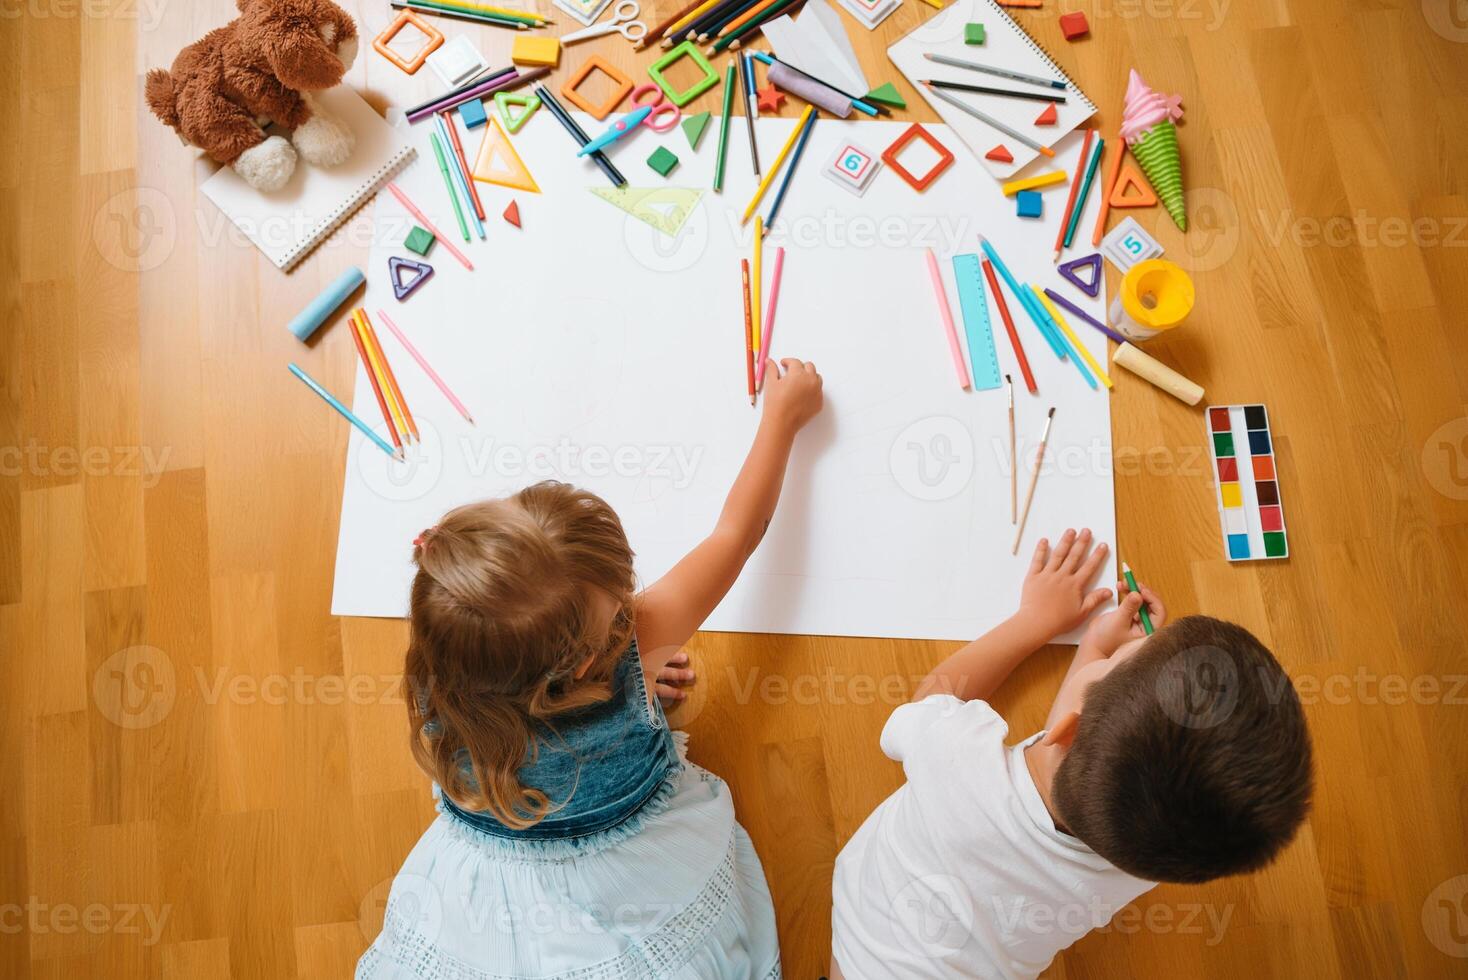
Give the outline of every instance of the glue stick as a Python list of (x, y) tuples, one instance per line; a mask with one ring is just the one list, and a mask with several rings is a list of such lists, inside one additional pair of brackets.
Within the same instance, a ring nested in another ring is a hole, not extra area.
[(1125, 275), (1110, 308), (1109, 317), (1116, 330), (1134, 342), (1144, 341), (1181, 324), (1192, 310), (1195, 297), (1194, 286), (1188, 274), (1174, 263), (1159, 258), (1136, 263)]
[(365, 280), (364, 274), (357, 266), (348, 268), (324, 289), (288, 323), (288, 330), (303, 342), (307, 341), (326, 319), (330, 317)]

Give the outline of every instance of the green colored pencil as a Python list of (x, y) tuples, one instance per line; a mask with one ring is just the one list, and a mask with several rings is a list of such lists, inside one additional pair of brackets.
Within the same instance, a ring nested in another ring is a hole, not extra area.
[(1064, 247), (1069, 248), (1073, 240), (1080, 218), (1080, 213), (1084, 210), (1085, 204), (1103, 153), (1105, 142), (1098, 134), (1096, 141), (1096, 148), (1088, 164), (1080, 190), (1075, 203), (1063, 242)]
[(715, 174), (713, 188), (717, 193), (722, 191), (726, 163), (729, 127), (735, 83), (736, 65), (732, 60), (727, 68), (724, 81), (725, 87)]
[(462, 236), (465, 242), (470, 242), (468, 227), (452, 182), (443, 148), (436, 133), (430, 133), (430, 139), (447, 192), (453, 206)]
[(464, 19), (510, 26), (521, 24), (531, 28), (544, 26), (545, 21), (537, 16), (515, 14), (504, 12), (483, 10), (437, 2), (433, 0), (401, 0), (406, 6), (436, 12), (459, 16)]
[[(1145, 598), (1138, 612), (1146, 635), (1152, 635), (1154, 631)], [(1124, 579), (1130, 591), (1138, 592), (1138, 586), (1132, 571), (1127, 563), (1123, 562), (1122, 567)]]
[(780, 0), (769, 8), (737, 29), (720, 37), (707, 51), (709, 55), (720, 53), (737, 41), (743, 36), (759, 29), (765, 21), (778, 16), (788, 8), (804, 0)]

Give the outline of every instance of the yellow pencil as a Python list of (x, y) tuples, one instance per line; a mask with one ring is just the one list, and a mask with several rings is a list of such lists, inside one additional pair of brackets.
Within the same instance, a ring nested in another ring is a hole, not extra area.
[(405, 440), (409, 439), (411, 435), (383, 371), (376, 351), (370, 340), (370, 336), (367, 332), (359, 311), (354, 311), (351, 320), (360, 337), (367, 354), (371, 370), (387, 403), (397, 429), (402, 433)]
[(783, 147), (762, 179), (741, 220), (741, 224), (747, 222), (780, 169), (786, 157), (804, 128), (809, 118), (815, 111), (815, 105), (807, 105)]
[(1075, 348), (1086, 364), (1096, 376), (1109, 390), (1114, 384), (1086, 347), (1074, 333), (1052, 302), (1041, 289), (1035, 289), (1034, 294), (1044, 306), (1056, 323), (1064, 333), (1071, 346)]
[(663, 32), (663, 46), (667, 47), (677, 40), (677, 32), (686, 26), (722, 1), (723, 0), (706, 0), (678, 19)]
[(364, 309), (359, 307), (358, 312), (363, 326), (380, 363), (387, 384), (390, 388), (414, 441), (421, 443), (421, 436), (409, 406), (399, 386), (393, 368), (384, 351), (374, 328)]
[(763, 218), (756, 215), (753, 240), (752, 281), (751, 286), (753, 312), (752, 317), (753, 348), (757, 351), (761, 349), (761, 323), (760, 319), (761, 301), (761, 286), (762, 282), (761, 267), (763, 227)]

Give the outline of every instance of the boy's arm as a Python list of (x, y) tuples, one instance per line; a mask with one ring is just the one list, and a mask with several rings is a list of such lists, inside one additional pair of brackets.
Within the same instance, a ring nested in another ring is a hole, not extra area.
[(926, 676), (912, 696), (916, 701), (935, 693), (948, 693), (962, 700), (988, 699), (1022, 660), (1056, 636), (1075, 627), (1112, 594), (1109, 588), (1089, 590), (1109, 550), (1104, 542), (1092, 549), (1092, 536), (1089, 528), (1077, 533), (1069, 528), (1052, 549), (1047, 539), (1039, 540), (1024, 582), (1020, 607), (1015, 614), (992, 630), (950, 655)]
[(765, 533), (778, 502), (794, 436), (820, 409), (822, 380), (813, 365), (787, 358), (781, 362), (786, 371), (782, 377), (771, 362), (766, 364), (763, 414), (751, 449), (732, 487), (712, 533), (640, 596), (637, 610), (636, 631), (644, 670), (655, 675), (683, 646), (727, 593)]

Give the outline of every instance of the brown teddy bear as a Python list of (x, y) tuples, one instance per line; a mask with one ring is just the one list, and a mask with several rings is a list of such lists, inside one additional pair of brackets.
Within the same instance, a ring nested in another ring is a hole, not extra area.
[[(282, 188), (294, 171), (297, 153), (312, 165), (333, 166), (348, 158), (356, 140), (348, 128), (323, 112), (310, 93), (337, 85), (355, 58), (359, 41), (353, 18), (331, 0), (237, 0), (240, 17), (182, 50), (169, 70), (155, 69), (147, 73), (144, 96), (151, 110), (186, 142), (199, 147), (219, 163), (232, 166), (247, 183), (264, 192)], [(263, 127), (271, 122), (292, 131), (290, 139), (267, 135)]]

